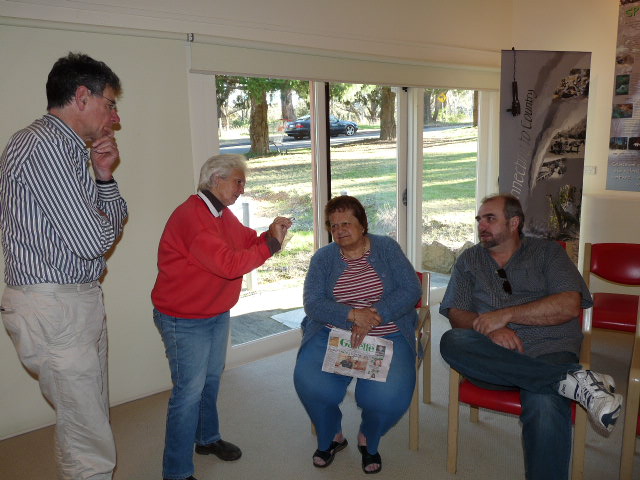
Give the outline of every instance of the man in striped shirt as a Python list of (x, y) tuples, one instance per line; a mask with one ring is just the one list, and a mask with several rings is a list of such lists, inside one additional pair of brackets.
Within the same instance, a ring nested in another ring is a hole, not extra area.
[(120, 121), (115, 101), (121, 91), (120, 80), (107, 65), (82, 54), (71, 53), (55, 62), (47, 81), (47, 114), (13, 135), (0, 158), (0, 224), (5, 263), (5, 288), (2, 300), (2, 318), (24, 366), (37, 377), (43, 395), (56, 411), (56, 457), (59, 478), (66, 480), (111, 480), (115, 462), (115, 446), (109, 422), (106, 319), (99, 280), (105, 269), (104, 254), (111, 248), (121, 232), (127, 215), (127, 206), (112, 175), (120, 157), (112, 128)]

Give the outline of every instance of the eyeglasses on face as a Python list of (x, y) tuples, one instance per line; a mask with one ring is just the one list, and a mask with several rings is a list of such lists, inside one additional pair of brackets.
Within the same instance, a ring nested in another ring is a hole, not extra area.
[(116, 101), (109, 98), (101, 94), (96, 92), (90, 91), (90, 92), (93, 96), (97, 96), (107, 100), (108, 104), (107, 105), (110, 111), (117, 111), (117, 106)]
[(502, 284), (503, 290), (509, 295), (513, 294), (512, 293), (512, 288), (510, 283), (507, 278), (506, 271), (501, 268), (496, 270), (496, 272), (500, 278), (504, 280), (503, 285)]

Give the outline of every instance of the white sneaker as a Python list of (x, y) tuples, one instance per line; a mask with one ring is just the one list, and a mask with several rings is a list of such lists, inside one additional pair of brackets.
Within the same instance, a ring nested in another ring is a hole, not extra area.
[(623, 396), (615, 393), (615, 383), (612, 377), (589, 370), (579, 370), (567, 374), (566, 379), (559, 383), (558, 391), (561, 395), (576, 401), (580, 403), (588, 413), (590, 418), (595, 425), (603, 428), (608, 432), (612, 431), (620, 414)]

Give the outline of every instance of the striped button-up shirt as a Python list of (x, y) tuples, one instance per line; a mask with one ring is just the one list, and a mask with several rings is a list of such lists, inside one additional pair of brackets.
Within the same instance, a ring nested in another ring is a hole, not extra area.
[(117, 183), (97, 184), (89, 174), (89, 151), (84, 141), (68, 126), (57, 117), (48, 114), (12, 136), (0, 159), (0, 224), (5, 261), (5, 282), (10, 285), (26, 285), (42, 283), (70, 284), (90, 282), (99, 279), (105, 267), (104, 254), (110, 249), (121, 232), (127, 213), (126, 203), (120, 194)]

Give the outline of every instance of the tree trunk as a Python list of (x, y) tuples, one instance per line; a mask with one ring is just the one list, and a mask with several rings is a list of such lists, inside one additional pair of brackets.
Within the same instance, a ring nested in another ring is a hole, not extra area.
[(281, 119), (288, 121), (292, 121), (296, 119), (296, 115), (295, 110), (293, 104), (293, 98), (292, 93), (294, 91), (290, 88), (280, 90), (281, 106)]
[(424, 94), (424, 117), (423, 119), (425, 126), (431, 124), (431, 109), (432, 89), (425, 89)]
[(433, 125), (437, 123), (437, 118), (443, 105), (436, 97), (436, 99), (434, 103), (434, 108), (432, 118)]
[(227, 130), (229, 127), (229, 117), (228, 113), (230, 109), (228, 102), (231, 94), (235, 89), (238, 82), (237, 77), (232, 77), (221, 75), (217, 75), (215, 78), (216, 90), (217, 108), (218, 118), (220, 122), (221, 129)]
[(478, 126), (478, 110), (479, 94), (478, 90), (475, 90), (473, 94), (473, 126), (476, 127)]
[(268, 105), (265, 91), (256, 97), (251, 96), (250, 131), (251, 147), (249, 153), (257, 155), (265, 155), (269, 153), (269, 136), (267, 119)]
[(396, 95), (390, 87), (382, 87), (381, 94), (380, 134), (380, 140), (395, 140), (396, 138), (395, 103), (395, 99)]
[(229, 120), (225, 110), (221, 108), (218, 108), (218, 116), (220, 124), (220, 128), (223, 130), (228, 130), (229, 128)]

